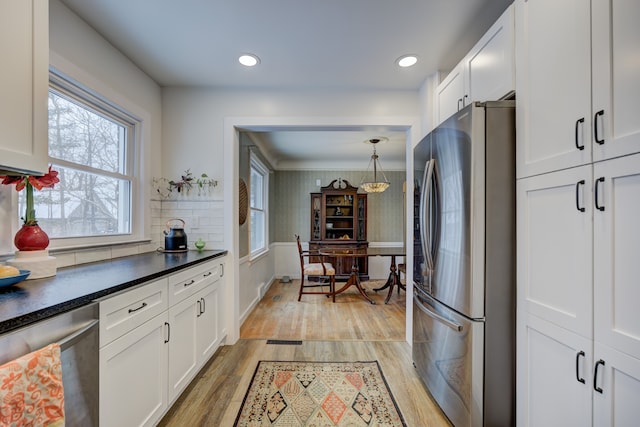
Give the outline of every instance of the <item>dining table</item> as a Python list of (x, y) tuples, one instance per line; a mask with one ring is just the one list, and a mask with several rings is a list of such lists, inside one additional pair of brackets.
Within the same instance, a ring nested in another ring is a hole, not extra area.
[(346, 257), (351, 259), (351, 273), (347, 281), (343, 287), (335, 291), (335, 294), (339, 294), (345, 291), (354, 285), (361, 296), (371, 304), (376, 304), (367, 294), (366, 291), (362, 286), (359, 274), (358, 258), (378, 256), (387, 256), (391, 258), (390, 269), (389, 275), (384, 285), (378, 288), (372, 290), (376, 292), (386, 289), (390, 289), (385, 299), (385, 304), (388, 303), (393, 293), (394, 288), (397, 288), (399, 295), (400, 290), (406, 290), (406, 286), (401, 283), (395, 258), (405, 256), (406, 252), (403, 247), (345, 247), (341, 248), (327, 247), (318, 249), (321, 255), (336, 257)]

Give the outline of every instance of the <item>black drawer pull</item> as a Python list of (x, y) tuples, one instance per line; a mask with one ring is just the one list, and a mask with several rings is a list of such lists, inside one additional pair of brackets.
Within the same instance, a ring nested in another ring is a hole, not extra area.
[(596, 112), (594, 116), (594, 134), (595, 142), (601, 145), (605, 144), (605, 140), (599, 138), (599, 134), (598, 117), (603, 116), (604, 114), (604, 110), (599, 110), (601, 111)]
[(130, 309), (129, 308), (128, 313), (132, 313), (140, 310), (147, 306), (147, 303), (145, 302), (143, 302), (140, 307), (134, 309)]
[(577, 381), (583, 384), (585, 384), (585, 379), (581, 377), (580, 378), (579, 367), (579, 361), (580, 357), (585, 357), (585, 352), (583, 351), (581, 351), (577, 353), (576, 358), (576, 377)]
[(206, 300), (203, 298), (201, 298), (202, 304), (202, 312), (203, 314), (206, 310)]
[(599, 186), (600, 188), (599, 183), (604, 183), (605, 181), (605, 177), (601, 177), (596, 180), (595, 187), (595, 195), (594, 193), (595, 205), (596, 209), (600, 210), (601, 211), (605, 211), (605, 208), (603, 204), (602, 207), (599, 203), (599, 190), (598, 192)]
[(184, 283), (184, 287), (187, 287), (193, 284), (194, 283), (196, 282), (192, 279), (190, 282)]
[(199, 299), (197, 302), (197, 308), (198, 314), (197, 312), (197, 317), (199, 317), (201, 316), (203, 312), (202, 307), (202, 299)]
[(579, 131), (580, 124), (583, 124), (585, 120), (584, 118), (581, 118), (576, 121), (575, 128), (575, 144), (576, 148), (580, 150), (584, 150), (585, 147), (583, 143), (581, 146), (579, 143), (579, 134), (578, 129)]
[(597, 386), (598, 369), (600, 365), (604, 366), (605, 364), (604, 360), (601, 359), (596, 362), (595, 366), (594, 377), (594, 381), (593, 386), (595, 391), (602, 394), (603, 393), (603, 389)]
[(213, 274), (211, 273), (213, 272), (208, 272), (204, 274), (203, 273), (203, 277), (207, 277)]
[(580, 191), (579, 190), (581, 185), (585, 185), (585, 180), (582, 180), (578, 182), (577, 181), (575, 190), (576, 206), (577, 210), (581, 212), (585, 212), (585, 206), (581, 207), (580, 205), (579, 198)]

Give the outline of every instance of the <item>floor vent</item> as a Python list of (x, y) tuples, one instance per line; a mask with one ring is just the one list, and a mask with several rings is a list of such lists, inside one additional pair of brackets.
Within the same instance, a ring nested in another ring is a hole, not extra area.
[(300, 340), (267, 340), (267, 344), (289, 345), (302, 345), (302, 341)]

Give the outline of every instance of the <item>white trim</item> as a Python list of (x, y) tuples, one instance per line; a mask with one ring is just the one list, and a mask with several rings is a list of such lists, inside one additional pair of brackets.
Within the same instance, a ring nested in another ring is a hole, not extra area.
[[(234, 344), (239, 338), (240, 319), (239, 306), (239, 262), (238, 255), (239, 247), (238, 205), (239, 149), (239, 130), (252, 131), (269, 131), (293, 129), (318, 130), (363, 129), (374, 126), (386, 126), (391, 130), (406, 131), (406, 149), (407, 181), (413, 178), (413, 147), (419, 142), (421, 133), (419, 118), (397, 116), (385, 117), (225, 117), (224, 122), (223, 138), (224, 174), (224, 195), (225, 205), (224, 218), (231, 227), (225, 227), (225, 241), (230, 259), (229, 285), (224, 296), (230, 304), (226, 319), (229, 330), (229, 344)], [(412, 333), (412, 288), (408, 286), (406, 309), (406, 341), (411, 345)], [(413, 257), (413, 245), (407, 245), (407, 257)], [(406, 210), (413, 213), (412, 206)], [(407, 197), (407, 205), (412, 199)]]

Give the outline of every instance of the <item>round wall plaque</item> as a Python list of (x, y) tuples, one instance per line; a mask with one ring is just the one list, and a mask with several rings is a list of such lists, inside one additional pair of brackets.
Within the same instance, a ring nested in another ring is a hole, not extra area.
[(244, 180), (240, 177), (239, 184), (239, 225), (243, 225), (247, 220), (248, 206), (248, 191), (247, 186)]

